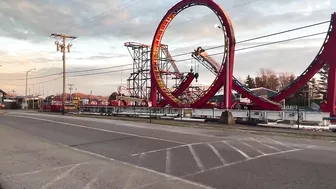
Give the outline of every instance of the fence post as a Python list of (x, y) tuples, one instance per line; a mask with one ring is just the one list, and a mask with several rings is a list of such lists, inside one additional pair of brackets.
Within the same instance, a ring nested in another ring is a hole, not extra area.
[(149, 107), (150, 117), (150, 124), (152, 122), (151, 117), (151, 107)]
[(249, 108), (248, 110), (248, 124), (250, 127), (251, 123), (251, 112)]
[(300, 129), (299, 124), (300, 126), (300, 115), (299, 106), (297, 109), (297, 113), (298, 117), (297, 121), (298, 129), (297, 127), (298, 131)]

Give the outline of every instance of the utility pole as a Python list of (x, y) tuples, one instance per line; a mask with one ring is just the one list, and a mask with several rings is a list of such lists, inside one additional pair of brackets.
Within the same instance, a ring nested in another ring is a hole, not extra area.
[[(28, 109), (28, 105), (27, 102), (28, 104), (27, 99), (27, 92), (28, 78), (28, 73), (34, 70), (36, 70), (36, 68), (32, 68), (34, 69), (31, 69), (27, 71), (26, 72), (26, 79), (25, 94), (25, 104), (27, 109)], [(29, 96), (30, 94), (30, 88), (29, 90)]]
[(70, 92), (70, 102), (72, 98), (72, 92), (74, 84), (68, 84)]
[(91, 100), (92, 90), (90, 90), (89, 101), (90, 104), (91, 102)]
[(70, 36), (62, 34), (52, 33), (51, 36), (57, 38), (61, 38), (62, 42), (58, 41), (55, 42), (55, 43), (57, 47), (57, 51), (61, 50), (61, 51), (63, 54), (62, 58), (63, 62), (63, 87), (62, 104), (62, 115), (64, 115), (65, 111), (65, 95), (66, 77), (66, 49), (67, 47), (67, 51), (70, 52), (70, 48), (72, 47), (72, 44), (68, 43), (70, 44), (66, 45), (66, 39), (74, 39), (78, 38), (74, 36)]
[(35, 105), (35, 95), (34, 97), (35, 93), (34, 95), (35, 91), (34, 88), (35, 90), (34, 83), (33, 85), (33, 96), (32, 94), (33, 102), (33, 110), (35, 108), (34, 103)]

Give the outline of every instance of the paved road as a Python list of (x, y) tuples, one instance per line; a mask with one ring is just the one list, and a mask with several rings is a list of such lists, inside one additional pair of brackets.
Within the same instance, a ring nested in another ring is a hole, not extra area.
[(265, 136), (240, 132), (228, 131), (219, 131), (177, 127), (92, 118), (73, 117), (17, 111), (11, 111), (0, 117), (0, 182), (6, 188), (134, 188), (197, 188), (288, 189), (297, 189), (336, 188), (335, 174), (336, 170), (336, 144), (332, 141), (323, 141)]

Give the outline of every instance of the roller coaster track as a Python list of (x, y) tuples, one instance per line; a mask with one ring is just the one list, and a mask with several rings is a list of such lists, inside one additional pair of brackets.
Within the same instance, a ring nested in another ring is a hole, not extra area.
[(335, 61), (336, 43), (336, 36), (335, 32), (336, 26), (336, 13), (334, 13), (333, 15), (332, 13), (330, 24), (324, 41), (323, 44), (318, 53), (314, 59), (304, 72), (297, 78), (288, 86), (274, 95), (270, 99), (276, 102), (278, 102), (290, 96), (305, 85), (323, 66), (325, 64), (331, 64), (332, 61)]
[[(280, 104), (261, 97), (252, 91), (247, 87), (241, 83), (233, 76), (233, 83), (232, 87), (234, 91), (235, 90), (239, 93), (248, 98), (256, 104), (258, 108), (262, 108), (260, 109), (266, 108), (270, 110), (281, 110), (281, 106)], [(205, 50), (200, 47), (199, 47), (192, 53), (192, 57), (193, 57), (205, 67), (214, 74), (217, 75), (221, 66), (220, 64), (219, 64), (206, 53)]]
[[(235, 40), (233, 28), (232, 23), (227, 14), (218, 4), (211, 0), (182, 0), (169, 9), (163, 18), (160, 22), (155, 32), (152, 43), (151, 48), (151, 93), (150, 99), (151, 99), (153, 107), (157, 106), (157, 93), (160, 93), (164, 99), (168, 101), (168, 104), (172, 107), (183, 107), (202, 108), (217, 92), (220, 88), (224, 86), (227, 90), (231, 91), (232, 83), (232, 77), (230, 76), (227, 81), (223, 79), (226, 72), (227, 72), (231, 75), (233, 71), (234, 54), (235, 44)], [(167, 86), (165, 86), (164, 82), (160, 76), (159, 63), (159, 55), (161, 42), (164, 34), (169, 25), (176, 16), (184, 10), (194, 6), (204, 6), (212, 10), (212, 11), (218, 18), (223, 31), (224, 39), (224, 43), (229, 44), (223, 47), (223, 51), (228, 55), (227, 61), (223, 59), (223, 63), (225, 62), (229, 64), (229, 71), (224, 67), (220, 67), (220, 74), (216, 75), (215, 79), (208, 89), (204, 92), (200, 98), (191, 103), (186, 103), (182, 101), (173, 95), (171, 91), (168, 90)], [(230, 106), (232, 96), (228, 94), (228, 104), (224, 104)], [(225, 82), (229, 83), (229, 85), (224, 85)]]
[[(188, 73), (187, 75), (182, 81), (179, 86), (175, 88), (175, 90), (171, 93), (176, 97), (177, 97), (181, 95), (190, 85), (195, 77), (194, 73)], [(165, 107), (169, 102), (166, 100), (162, 100), (164, 101), (159, 102), (157, 106), (161, 107)]]
[(173, 73), (176, 77), (176, 78), (180, 79), (182, 78), (182, 74), (181, 73), (176, 65), (176, 64), (171, 55), (167, 47), (168, 46), (162, 46), (161, 49), (165, 55), (168, 59), (168, 60), (171, 64), (172, 68), (174, 69), (174, 73)]
[[(322, 68), (324, 64), (329, 64), (332, 68), (332, 66), (336, 67), (334, 64), (336, 64), (336, 56), (333, 54), (336, 49), (336, 36), (335, 32), (336, 26), (336, 13), (332, 14), (330, 23), (327, 34), (323, 43), (323, 44), (318, 53), (312, 62), (302, 74), (297, 78), (291, 84), (268, 99), (260, 97), (244, 85), (238, 81), (234, 76), (232, 88), (238, 92), (245, 96), (254, 102), (258, 106), (263, 109), (272, 110), (279, 110), (280, 106), (279, 102), (289, 97), (302, 87)], [(218, 69), (221, 66), (211, 58), (203, 49), (199, 47), (192, 55), (196, 59), (203, 65), (213, 73), (218, 74)], [(336, 113), (335, 107), (336, 99), (336, 95), (330, 93), (336, 93), (336, 92), (332, 84), (335, 83), (335, 80), (329, 78), (328, 83), (331, 87), (328, 86), (328, 96), (329, 106), (328, 111)], [(335, 74), (329, 73), (329, 77), (334, 77), (336, 78)], [(208, 62), (208, 66), (206, 63), (203, 62)], [(332, 102), (335, 104), (333, 106)], [(333, 87), (334, 89), (330, 89)]]
[[(160, 93), (168, 103), (173, 107), (183, 107), (202, 108), (208, 102), (210, 98), (214, 96), (221, 87), (224, 87), (224, 91), (231, 91), (233, 88), (256, 103), (257, 106), (267, 110), (278, 110), (281, 106), (277, 103), (290, 96), (305, 85), (322, 67), (325, 63), (329, 65), (328, 87), (328, 97), (327, 108), (331, 113), (331, 115), (336, 115), (336, 55), (335, 57), (336, 41), (335, 31), (336, 23), (336, 13), (332, 14), (329, 28), (324, 42), (320, 50), (315, 58), (305, 71), (292, 83), (287, 87), (276, 94), (269, 99), (260, 98), (239, 82), (237, 79), (233, 78), (233, 69), (235, 49), (235, 37), (231, 21), (227, 14), (218, 4), (211, 0), (182, 0), (169, 9), (161, 21), (156, 30), (153, 39), (151, 47), (151, 94), (150, 98), (154, 107), (157, 106), (157, 93)], [(160, 75), (159, 64), (159, 55), (161, 43), (164, 34), (169, 25), (178, 14), (184, 10), (194, 6), (204, 6), (209, 8), (219, 19), (224, 36), (224, 43), (226, 44), (223, 49), (224, 55), (220, 66), (214, 67), (216, 64), (208, 58), (208, 69), (211, 70), (216, 71), (216, 76), (213, 82), (207, 90), (203, 93), (201, 97), (190, 104), (183, 102), (174, 95), (165, 85)], [(224, 93), (224, 98), (226, 101), (225, 107), (231, 106), (231, 94)], [(228, 64), (229, 71), (225, 65)], [(226, 74), (230, 77), (225, 77)]]

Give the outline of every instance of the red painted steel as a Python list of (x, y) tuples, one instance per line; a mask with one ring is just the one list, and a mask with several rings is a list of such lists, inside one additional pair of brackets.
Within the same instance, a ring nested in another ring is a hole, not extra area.
[[(261, 109), (274, 110), (276, 111), (281, 110), (281, 106), (279, 103), (271, 101), (265, 98), (263, 98), (255, 94), (242, 84), (233, 76), (233, 80), (232, 87), (235, 90), (239, 93), (248, 98), (256, 104), (254, 108)], [(213, 73), (218, 73), (219, 71), (220, 66), (215, 60), (211, 58), (205, 50), (200, 47), (198, 47), (194, 54), (202, 57), (205, 62), (209, 64), (213, 68), (215, 72)]]
[[(202, 108), (212, 96), (214, 96), (219, 89), (224, 86), (224, 92), (225, 90), (226, 69), (224, 64), (229, 63), (230, 67), (229, 73), (230, 82), (229, 91), (231, 91), (232, 87), (240, 93), (249, 98), (262, 108), (272, 110), (278, 110), (280, 106), (275, 102), (279, 102), (290, 96), (305, 85), (322, 67), (325, 64), (329, 64), (330, 68), (328, 82), (328, 95), (327, 108), (331, 113), (331, 115), (336, 116), (336, 57), (334, 54), (336, 47), (336, 36), (335, 32), (336, 22), (336, 13), (332, 14), (329, 30), (324, 42), (319, 52), (313, 61), (309, 66), (294, 82), (284, 89), (279, 92), (268, 100), (262, 100), (252, 95), (247, 91), (242, 89), (236, 82), (232, 82), (235, 40), (234, 33), (230, 19), (222, 8), (217, 4), (211, 0), (182, 0), (169, 10), (161, 21), (155, 33), (151, 48), (151, 74), (152, 80), (151, 91), (151, 99), (153, 106), (157, 106), (156, 92), (158, 91), (164, 98), (166, 103), (170, 104), (173, 107), (185, 107)], [(228, 48), (229, 62), (224, 57), (219, 72), (214, 81), (207, 91), (205, 91), (204, 95), (197, 100), (192, 105), (184, 104), (173, 93), (169, 92), (161, 78), (158, 66), (158, 56), (159, 48), (161, 44), (161, 40), (166, 29), (170, 23), (177, 14), (185, 9), (197, 5), (206, 6), (212, 10), (220, 20), (222, 25), (225, 29), (229, 45)], [(229, 95), (229, 103), (232, 103), (231, 94)], [(224, 94), (224, 99), (227, 94)]]
[(335, 59), (335, 55), (332, 53), (335, 53), (336, 45), (336, 35), (335, 31), (336, 27), (336, 13), (332, 14), (330, 25), (324, 42), (320, 50), (317, 55), (312, 62), (304, 72), (291, 84), (286, 88), (280, 91), (269, 99), (276, 102), (279, 102), (284, 99), (289, 97), (302, 87), (321, 69), (323, 65), (329, 62), (331, 62)]
[[(212, 84), (202, 97), (201, 97), (189, 106), (195, 108), (200, 108), (208, 102), (210, 98), (214, 96), (219, 89), (224, 86), (225, 82), (225, 72), (226, 74), (225, 64), (229, 63), (230, 65), (229, 75), (231, 75), (229, 83), (229, 92), (232, 88), (232, 78), (234, 58), (235, 40), (232, 24), (229, 18), (226, 13), (218, 4), (211, 0), (182, 0), (170, 9), (163, 18), (160, 23), (155, 33), (152, 44), (151, 49), (151, 74), (152, 78), (151, 93), (151, 99), (153, 106), (157, 106), (157, 99), (156, 92), (157, 90), (172, 107), (188, 107), (189, 105), (184, 103), (177, 98), (170, 92), (168, 90), (161, 78), (158, 66), (158, 57), (159, 49), (163, 35), (165, 31), (169, 24), (177, 14), (185, 9), (190, 7), (199, 5), (208, 7), (216, 14), (220, 21), (222, 26), (226, 32), (227, 44), (224, 38), (224, 43), (229, 45), (224, 48), (224, 52), (228, 47), (229, 62), (226, 62), (227, 60), (223, 58), (222, 66), (220, 72), (217, 76)], [(232, 98), (229, 94), (229, 103), (232, 103)]]
[[(194, 73), (188, 73), (188, 75), (187, 75), (185, 80), (183, 80), (183, 82), (171, 93), (176, 97), (177, 97), (183, 93), (190, 85), (194, 79), (195, 77), (194, 78)], [(169, 102), (166, 100), (163, 101), (158, 104), (159, 107), (165, 107)]]

